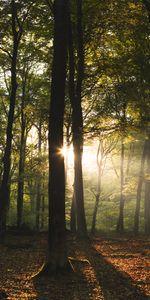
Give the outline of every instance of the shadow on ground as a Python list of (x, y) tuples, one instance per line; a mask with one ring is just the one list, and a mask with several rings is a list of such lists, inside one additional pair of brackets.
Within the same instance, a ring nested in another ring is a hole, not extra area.
[[(37, 278), (33, 280), (34, 286), (36, 290), (37, 294), (37, 300), (103, 300), (101, 299), (108, 300), (143, 300), (150, 299), (136, 284), (132, 279), (132, 278), (125, 273), (118, 270), (108, 262), (106, 258), (104, 257), (91, 246), (83, 243), (78, 244), (74, 245), (74, 249), (78, 248), (78, 255), (80, 251), (81, 257), (88, 259), (88, 261), (75, 261), (73, 262), (74, 266), (76, 272), (64, 275), (52, 277), (47, 277)], [(76, 253), (72, 253), (76, 258)]]
[(110, 263), (98, 252), (93, 248), (91, 246), (91, 261), (96, 274), (96, 277), (102, 289), (103, 295), (105, 300), (116, 299), (114, 300), (120, 299), (141, 300), (150, 299), (150, 297), (148, 296), (141, 290), (127, 273), (119, 271)]

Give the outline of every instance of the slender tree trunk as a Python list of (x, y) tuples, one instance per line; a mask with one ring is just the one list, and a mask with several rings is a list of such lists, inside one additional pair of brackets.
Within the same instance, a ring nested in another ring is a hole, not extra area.
[[(41, 175), (39, 174), (37, 179), (37, 183), (36, 200), (36, 228), (39, 232), (40, 224), (40, 215), (41, 199)], [(42, 127), (41, 116), (40, 118), (38, 132), (38, 151), (39, 163), (39, 167), (41, 173), (42, 171), (40, 166), (41, 152), (42, 136)]]
[(121, 160), (120, 173), (121, 177), (120, 188), (120, 205), (119, 216), (117, 226), (117, 231), (123, 233), (124, 229), (124, 201), (125, 201), (123, 192), (124, 184), (124, 144), (122, 140), (121, 149)]
[(36, 180), (39, 182), (37, 182), (36, 201), (36, 230), (39, 231), (40, 227), (40, 213), (41, 201), (40, 186), (39, 178)]
[[(74, 125), (73, 127), (75, 116), (75, 108), (74, 110), (75, 102), (75, 70), (74, 51), (73, 41), (72, 30), (72, 25), (70, 13), (69, 14), (68, 30), (69, 44), (68, 42), (69, 46), (69, 95), (71, 103), (72, 109), (72, 120), (73, 140), (74, 138)], [(72, 232), (76, 232), (76, 217), (77, 213), (76, 208), (76, 203), (75, 188), (73, 184), (73, 194), (71, 207), (70, 222), (70, 228)], [(74, 164), (75, 162), (75, 157), (74, 159)], [(75, 169), (75, 164), (74, 166), (74, 171)], [(75, 178), (75, 175), (74, 176)]]
[(127, 182), (129, 174), (130, 168), (131, 163), (133, 155), (134, 155), (134, 144), (130, 144), (130, 146), (128, 154), (128, 158), (126, 170), (126, 177), (125, 175), (126, 179), (125, 177), (126, 182)]
[(43, 192), (41, 200), (41, 227), (39, 228), (43, 229), (44, 227), (44, 221), (45, 217), (44, 219), (45, 206), (45, 202), (44, 187), (44, 183), (43, 185)]
[(69, 156), (68, 158), (70, 143), (70, 133), (71, 121), (69, 120), (67, 125), (66, 132), (66, 147), (65, 162), (65, 174), (66, 184), (67, 182), (68, 168), (68, 160)]
[(70, 228), (73, 233), (76, 233), (77, 229), (77, 221), (76, 216), (77, 218), (76, 213), (76, 201), (75, 192), (75, 188), (73, 192), (73, 197), (71, 207), (71, 215), (70, 224)]
[(150, 135), (149, 138), (146, 142), (146, 146), (147, 162), (147, 169), (145, 183), (145, 232), (146, 234), (150, 234)]
[(82, 164), (83, 142), (83, 119), (81, 102), (82, 100), (81, 96), (82, 88), (82, 83), (84, 75), (84, 59), (83, 40), (82, 17), (82, 0), (77, 0), (77, 42), (78, 46), (77, 53), (78, 58), (77, 71), (77, 79), (76, 94), (76, 98), (77, 104), (75, 113), (77, 122), (74, 119), (74, 127), (75, 127), (73, 131), (74, 133), (73, 143), (74, 147), (75, 165), (75, 193), (76, 197), (77, 217), (77, 232), (79, 236), (81, 236), (85, 237), (87, 234), (86, 221), (85, 217), (84, 200), (83, 183)]
[[(45, 190), (47, 190), (45, 186), (45, 180), (46, 176), (45, 178), (46, 174), (44, 170), (42, 176), (42, 189), (41, 204), (41, 213), (42, 211), (41, 216), (41, 229), (43, 229), (45, 224), (45, 215), (44, 217), (45, 211)], [(47, 143), (48, 142), (44, 143), (44, 153), (47, 153)]]
[(82, 163), (83, 141), (83, 122), (81, 100), (81, 96), (82, 84), (84, 73), (84, 53), (83, 49), (82, 16), (82, 1), (77, 0), (77, 37), (78, 35), (77, 42), (77, 72), (76, 87), (75, 84), (75, 73), (74, 52), (72, 35), (71, 18), (69, 21), (69, 69), (70, 73), (69, 84), (69, 90), (72, 109), (72, 125), (73, 137), (74, 159), (74, 184), (76, 204), (77, 224), (77, 232), (78, 236), (83, 237), (87, 235), (86, 223), (84, 205), (83, 179), (82, 170)]
[(10, 103), (8, 115), (8, 121), (6, 135), (6, 145), (4, 150), (3, 165), (3, 173), (1, 185), (0, 190), (0, 231), (1, 231), (5, 230), (6, 224), (6, 222), (7, 210), (9, 206), (10, 188), (9, 180), (11, 164), (11, 159), (12, 137), (12, 133), (14, 117), (15, 104), (16, 98), (17, 82), (16, 77), (16, 73), (17, 55), (20, 38), (21, 37), (20, 32), (17, 31), (16, 26), (17, 15), (16, 4), (14, 0), (12, 0), (11, 3), (12, 22), (13, 44), (13, 48), (11, 66), (11, 84)]
[(26, 82), (26, 78), (24, 82), (23, 81), (22, 93), (21, 112), (21, 136), (20, 145), (19, 164), (19, 169), (18, 182), (18, 186), (17, 205), (17, 227), (20, 228), (23, 222), (23, 202), (24, 184), (24, 173), (25, 157), (26, 139), (25, 133), (26, 125), (24, 113), (25, 101), (25, 94)]
[(146, 144), (146, 140), (145, 142), (142, 155), (141, 159), (141, 163), (139, 175), (137, 190), (136, 202), (136, 206), (134, 220), (134, 233), (137, 234), (138, 234), (139, 230), (139, 222), (140, 208), (141, 200), (142, 188), (144, 177), (144, 165), (146, 157), (146, 148), (147, 150)]
[(35, 195), (36, 191), (35, 193), (35, 187), (32, 179), (31, 179), (29, 180), (28, 181), (28, 186), (30, 198), (30, 207), (31, 213), (34, 213), (35, 211)]
[(93, 214), (91, 230), (91, 234), (93, 235), (95, 234), (96, 222), (98, 208), (100, 199), (101, 191), (102, 169), (102, 161), (103, 159), (102, 154), (101, 152), (100, 162), (99, 160), (100, 148), (101, 142), (100, 140), (97, 152), (97, 164), (98, 172), (97, 185), (97, 189), (95, 205)]

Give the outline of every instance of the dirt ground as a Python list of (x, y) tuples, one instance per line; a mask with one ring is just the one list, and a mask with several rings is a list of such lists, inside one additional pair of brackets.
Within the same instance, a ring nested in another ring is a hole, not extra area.
[(32, 275), (36, 273), (45, 261), (47, 242), (46, 234), (34, 235), (12, 235), (8, 234), (4, 242), (0, 244), (0, 299), (18, 300), (99, 300), (103, 299), (108, 300), (128, 299), (139, 300), (150, 299), (150, 239), (144, 237), (136, 239), (124, 237), (125, 238), (114, 237), (108, 238), (100, 236), (87, 242), (82, 242), (74, 239), (69, 239), (68, 244), (69, 255), (77, 259), (81, 259), (84, 261), (72, 261), (75, 271), (66, 275), (61, 275), (53, 277), (43, 277), (39, 279), (32, 279)]

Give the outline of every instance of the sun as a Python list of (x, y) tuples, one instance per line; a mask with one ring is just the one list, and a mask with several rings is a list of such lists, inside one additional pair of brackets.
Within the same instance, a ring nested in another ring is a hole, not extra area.
[[(95, 162), (96, 158), (95, 154), (93, 147), (88, 146), (84, 146), (83, 149), (83, 154), (82, 161), (83, 165), (89, 167), (89, 168), (93, 168), (93, 166)], [(66, 161), (68, 165), (73, 165), (74, 163), (74, 153), (72, 144), (71, 146), (67, 148), (66, 145), (60, 150), (61, 155), (63, 155), (65, 160)]]
[(65, 145), (60, 151), (61, 155), (63, 155), (65, 160), (69, 161), (68, 162), (68, 164), (73, 164), (74, 162), (74, 158), (73, 147), (72, 146), (68, 147)]
[(60, 154), (65, 157), (66, 157), (67, 153), (67, 149), (65, 145), (64, 147), (60, 149)]

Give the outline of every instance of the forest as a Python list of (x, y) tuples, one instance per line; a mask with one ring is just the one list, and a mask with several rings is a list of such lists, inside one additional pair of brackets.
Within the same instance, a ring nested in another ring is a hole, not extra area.
[(150, 0), (69, 0), (0, 0), (0, 250), (1, 254), (0, 299), (21, 300), (89, 300), (150, 299), (150, 158)]

